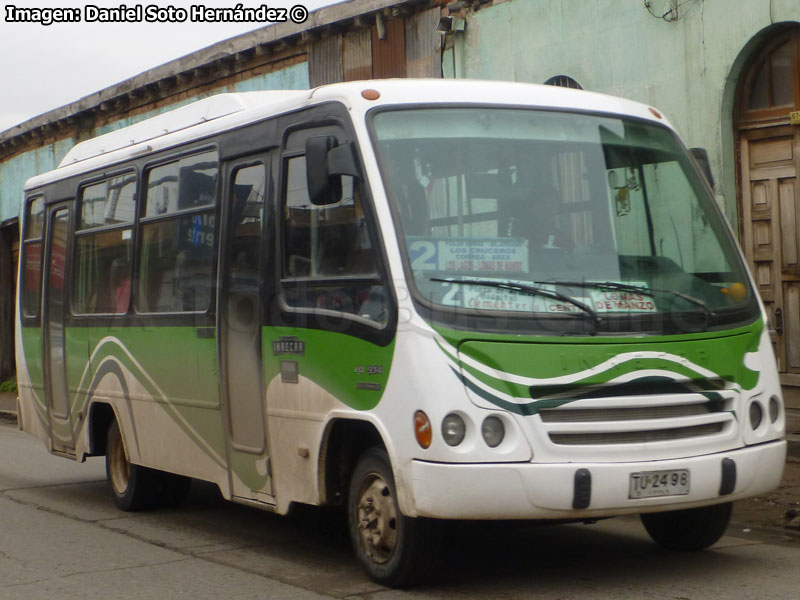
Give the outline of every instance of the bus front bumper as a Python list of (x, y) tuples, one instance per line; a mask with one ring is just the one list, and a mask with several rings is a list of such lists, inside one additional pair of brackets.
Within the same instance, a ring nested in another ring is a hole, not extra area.
[[(619, 463), (567, 463), (449, 464), (412, 461), (410, 475), (416, 516), (446, 519), (587, 519), (645, 512), (682, 509), (731, 501), (761, 494), (777, 487), (781, 481), (786, 455), (786, 441), (777, 441), (709, 455), (667, 460)], [(690, 474), (689, 492), (681, 495), (631, 499), (629, 495), (631, 475), (636, 472), (688, 470)]]

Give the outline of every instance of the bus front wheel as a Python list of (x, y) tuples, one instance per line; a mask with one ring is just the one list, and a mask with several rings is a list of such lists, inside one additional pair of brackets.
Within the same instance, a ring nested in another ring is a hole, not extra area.
[(723, 535), (730, 521), (732, 510), (732, 502), (703, 507), (658, 513), (642, 514), (640, 517), (645, 528), (652, 539), (661, 546), (670, 550), (681, 551), (694, 551), (706, 548), (717, 542)]
[(400, 513), (394, 479), (388, 455), (382, 448), (372, 447), (361, 455), (351, 476), (347, 505), (349, 534), (356, 555), (370, 578), (380, 584), (397, 587), (414, 583), (423, 577), (433, 558), (436, 538), (435, 523), (425, 519), (407, 517)]
[(157, 501), (159, 489), (157, 471), (130, 463), (118, 423), (114, 420), (109, 428), (106, 440), (106, 475), (116, 504), (119, 509), (125, 511), (135, 511), (153, 507)]

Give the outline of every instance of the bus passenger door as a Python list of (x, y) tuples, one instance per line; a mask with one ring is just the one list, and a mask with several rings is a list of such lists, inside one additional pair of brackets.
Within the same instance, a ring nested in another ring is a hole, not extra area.
[(270, 163), (268, 155), (258, 155), (227, 164), (222, 214), (223, 222), (223, 242), (220, 260), (218, 317), (221, 396), (226, 408), (229, 474), (232, 496), (266, 502), (272, 502), (272, 485), (266, 423), (261, 342), (263, 267), (272, 258), (264, 253), (265, 215)]
[(46, 267), (44, 284), (43, 313), (43, 363), (45, 379), (45, 392), (49, 416), (51, 445), (52, 450), (72, 454), (75, 446), (69, 402), (69, 392), (67, 384), (64, 317), (68, 314), (67, 299), (67, 253), (69, 234), (70, 208), (67, 203), (59, 203), (50, 207), (47, 213), (46, 244)]

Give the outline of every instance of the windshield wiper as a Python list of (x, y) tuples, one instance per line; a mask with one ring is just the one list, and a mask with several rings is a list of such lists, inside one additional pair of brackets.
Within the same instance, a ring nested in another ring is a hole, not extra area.
[(597, 282), (585, 281), (566, 281), (559, 280), (555, 281), (536, 281), (535, 284), (544, 284), (557, 285), (567, 287), (589, 288), (593, 289), (628, 292), (646, 295), (652, 297), (656, 293), (662, 293), (672, 295), (682, 299), (701, 308), (710, 322), (716, 318), (716, 314), (703, 300), (678, 291), (655, 288), (647, 288), (618, 282), (608, 281)]
[(484, 280), (448, 279), (431, 277), (430, 281), (468, 285), (472, 285), (489, 287), (517, 292), (534, 296), (544, 297), (572, 304), (581, 310), (591, 318), (595, 326), (599, 326), (601, 319), (597, 312), (588, 305), (567, 295), (551, 290), (545, 290), (537, 287), (519, 284), (515, 284), (490, 280)]

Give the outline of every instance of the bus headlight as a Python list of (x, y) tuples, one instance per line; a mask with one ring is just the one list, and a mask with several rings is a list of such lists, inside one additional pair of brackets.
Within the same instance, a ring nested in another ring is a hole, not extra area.
[(442, 435), (446, 443), (451, 446), (458, 446), (463, 440), (466, 433), (466, 425), (462, 417), (454, 413), (451, 413), (444, 418), (442, 424)]
[(481, 432), (485, 442), (489, 447), (494, 448), (500, 445), (504, 439), (505, 431), (502, 421), (497, 416), (489, 416), (482, 422)]

